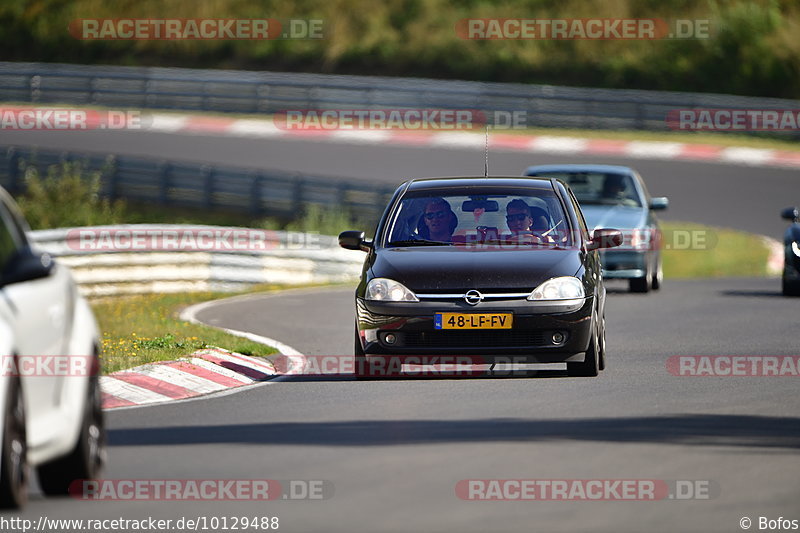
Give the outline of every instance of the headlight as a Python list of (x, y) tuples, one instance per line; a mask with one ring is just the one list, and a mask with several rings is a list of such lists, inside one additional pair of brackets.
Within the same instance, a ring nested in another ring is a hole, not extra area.
[(797, 256), (800, 257), (800, 247), (798, 247), (798, 243), (793, 241), (791, 245), (793, 253)]
[(546, 281), (536, 288), (527, 298), (527, 300), (533, 301), (566, 300), (584, 298), (585, 294), (583, 286), (580, 280), (575, 277), (568, 276), (555, 278)]
[(417, 302), (419, 301), (413, 292), (400, 283), (390, 279), (384, 278), (374, 278), (367, 284), (365, 300), (402, 302)]

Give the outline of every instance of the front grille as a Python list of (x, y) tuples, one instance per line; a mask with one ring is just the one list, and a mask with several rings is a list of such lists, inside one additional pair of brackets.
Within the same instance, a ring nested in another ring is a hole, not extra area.
[(545, 332), (539, 331), (491, 330), (483, 330), (479, 331), (439, 331), (407, 332), (402, 335), (402, 345), (408, 347), (514, 347), (538, 347), (551, 344), (545, 341)]

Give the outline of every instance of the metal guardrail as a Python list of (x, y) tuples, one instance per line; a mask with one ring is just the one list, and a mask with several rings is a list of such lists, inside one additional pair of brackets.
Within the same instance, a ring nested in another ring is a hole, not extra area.
[(355, 182), (344, 178), (335, 179), (290, 172), (256, 170), (123, 156), (107, 156), (4, 146), (0, 145), (0, 154), (5, 154), (5, 161), (0, 163), (0, 184), (15, 195), (25, 190), (22, 163), (35, 166), (45, 175), (47, 167), (65, 161), (81, 161), (87, 171), (101, 172), (102, 194), (112, 199), (123, 198), (127, 201), (146, 202), (154, 205), (202, 208), (247, 210), (251, 215), (293, 219), (308, 205), (315, 205), (325, 208), (345, 209), (364, 220), (378, 220), (395, 189), (391, 186)]
[(59, 103), (143, 109), (170, 109), (261, 114), (290, 109), (364, 108), (421, 108), (481, 110), (488, 113), (495, 111), (525, 111), (527, 126), (597, 129), (667, 130), (666, 115), (669, 110), (693, 108), (791, 109), (800, 108), (800, 102), (794, 100), (700, 93), (587, 88), (424, 79), (221, 70), (0, 62), (0, 100), (35, 103)]
[(29, 236), (38, 248), (51, 254), (70, 269), (83, 294), (88, 296), (197, 291), (240, 291), (254, 285), (267, 283), (298, 284), (353, 281), (359, 278), (364, 257), (362, 253), (340, 249), (336, 237), (308, 234), (292, 234), (280, 231), (265, 231), (267, 249), (255, 251), (238, 250), (156, 251), (152, 250), (120, 251), (83, 250), (77, 240), (78, 231), (98, 234), (123, 230), (143, 232), (148, 230), (181, 232), (203, 230), (250, 230), (243, 228), (228, 228), (213, 226), (181, 225), (138, 225), (127, 225), (83, 227), (32, 231)]

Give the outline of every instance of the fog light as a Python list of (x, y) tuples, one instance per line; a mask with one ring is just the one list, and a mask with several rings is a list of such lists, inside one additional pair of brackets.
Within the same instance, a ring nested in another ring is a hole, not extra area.
[(559, 332), (555, 332), (552, 336), (552, 340), (553, 344), (560, 344), (564, 342), (565, 337), (563, 333)]
[(384, 339), (387, 344), (393, 344), (395, 343), (397, 339), (395, 335), (390, 333), (386, 335), (385, 335)]

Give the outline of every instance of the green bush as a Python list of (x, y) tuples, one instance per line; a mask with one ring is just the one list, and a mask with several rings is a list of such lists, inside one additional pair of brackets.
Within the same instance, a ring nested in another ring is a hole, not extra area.
[(297, 220), (289, 222), (285, 227), (286, 231), (307, 232), (315, 232), (325, 235), (337, 235), (344, 230), (353, 229), (355, 223), (357, 226), (359, 223), (353, 221), (353, 218), (347, 210), (341, 209), (323, 208), (316, 204), (308, 204), (304, 209), (302, 217)]
[(18, 204), (32, 229), (111, 224), (125, 222), (125, 204), (121, 201), (113, 201), (101, 196), (101, 173), (97, 171), (88, 172), (81, 162), (63, 162), (49, 167), (46, 176), (42, 177), (38, 167), (29, 163), (22, 163), (26, 191), (18, 200)]
[[(0, 2), (0, 32), (5, 60), (299, 71), (409, 76), (585, 86), (713, 92), (794, 98), (800, 97), (800, 40), (796, 38), (800, 21), (800, 6), (796, 0), (512, 0), (389, 0), (365, 5), (351, 0), (274, 0), (262, 4), (240, 0), (210, 0), (206, 2), (186, 2), (175, 0), (145, 0), (118, 2), (99, 0)], [(70, 36), (66, 28), (73, 19), (145, 17), (159, 12), (170, 18), (238, 18), (323, 19), (324, 40), (213, 40), (155, 41), (139, 40), (83, 41)], [(680, 40), (465, 40), (456, 35), (455, 23), (466, 18), (648, 18), (668, 21), (702, 19), (711, 20), (711, 38)]]

